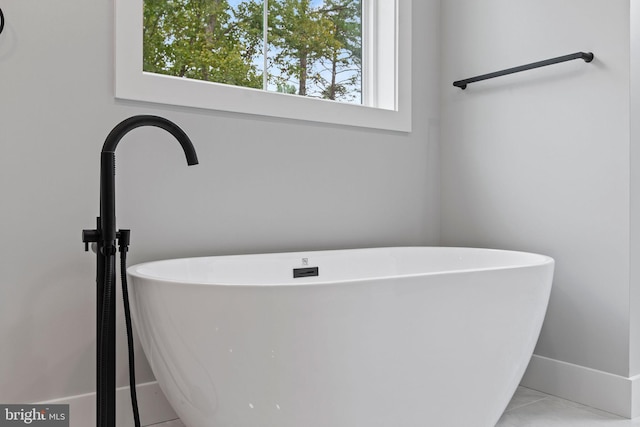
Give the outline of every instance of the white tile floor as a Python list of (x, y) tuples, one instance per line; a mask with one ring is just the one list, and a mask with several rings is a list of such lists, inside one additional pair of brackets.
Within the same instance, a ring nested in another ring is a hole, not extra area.
[[(565, 400), (523, 387), (519, 387), (514, 396), (496, 427), (636, 427), (640, 427), (640, 418), (632, 421), (573, 402)], [(154, 425), (153, 427), (185, 427), (179, 420), (176, 420)]]
[(523, 387), (519, 387), (496, 427), (629, 427), (640, 426), (640, 418), (630, 420), (605, 412), (529, 389)]

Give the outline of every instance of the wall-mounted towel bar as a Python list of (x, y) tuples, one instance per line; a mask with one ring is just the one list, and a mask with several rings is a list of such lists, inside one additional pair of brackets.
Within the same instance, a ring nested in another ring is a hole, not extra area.
[(453, 85), (464, 90), (468, 84), (497, 77), (537, 68), (577, 59), (582, 59), (586, 62), (590, 62), (595, 58), (593, 53), (579, 52), (575, 53), (550, 59), (507, 69), (479, 76), (453, 82)]

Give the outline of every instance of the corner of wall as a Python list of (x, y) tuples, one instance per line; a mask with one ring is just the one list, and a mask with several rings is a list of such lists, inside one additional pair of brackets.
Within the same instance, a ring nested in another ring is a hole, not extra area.
[(534, 354), (521, 382), (522, 386), (536, 390), (627, 418), (632, 418), (640, 416), (640, 376), (629, 378), (541, 356)]

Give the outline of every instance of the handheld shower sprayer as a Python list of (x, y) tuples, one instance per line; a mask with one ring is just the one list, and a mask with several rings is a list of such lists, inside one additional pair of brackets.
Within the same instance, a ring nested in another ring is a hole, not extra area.
[(115, 379), (116, 358), (115, 354), (115, 318), (114, 289), (116, 269), (115, 254), (118, 245), (121, 253), (123, 295), (129, 348), (129, 364), (131, 395), (136, 427), (140, 425), (136, 403), (131, 323), (128, 304), (128, 295), (126, 287), (126, 254), (129, 242), (129, 230), (116, 231), (115, 202), (115, 149), (122, 138), (133, 129), (144, 126), (150, 126), (162, 128), (174, 136), (183, 149), (188, 165), (198, 164), (195, 148), (184, 131), (174, 123), (164, 118), (150, 115), (138, 115), (126, 119), (117, 125), (108, 135), (102, 149), (100, 163), (100, 215), (97, 219), (97, 228), (90, 230), (83, 230), (83, 240), (86, 252), (89, 243), (96, 243), (97, 269), (96, 279), (97, 289), (97, 421), (97, 427), (115, 427), (115, 392), (116, 388)]

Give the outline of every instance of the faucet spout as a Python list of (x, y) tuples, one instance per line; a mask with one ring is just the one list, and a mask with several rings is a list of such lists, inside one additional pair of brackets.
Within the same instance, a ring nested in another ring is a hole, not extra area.
[(198, 160), (194, 146), (184, 131), (176, 124), (162, 117), (150, 115), (138, 115), (126, 119), (117, 125), (109, 134), (106, 139), (102, 149), (102, 153), (109, 152), (114, 152), (119, 142), (127, 133), (136, 128), (144, 126), (152, 126), (162, 128), (174, 136), (181, 145), (186, 157), (188, 165), (193, 165), (198, 164)]
[(113, 128), (107, 137), (103, 146), (101, 154), (100, 193), (100, 212), (102, 251), (106, 255), (115, 253), (116, 239), (115, 212), (115, 149), (122, 138), (133, 129), (144, 126), (152, 126), (161, 128), (173, 135), (180, 144), (184, 152), (188, 165), (195, 165), (199, 163), (194, 146), (184, 131), (176, 124), (162, 117), (150, 115), (138, 115), (126, 119)]

